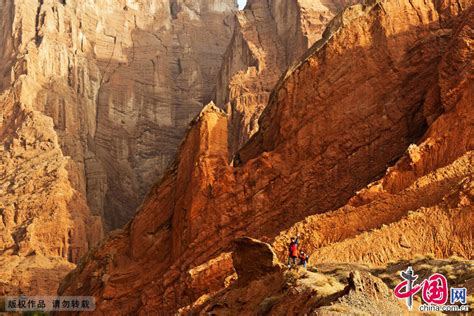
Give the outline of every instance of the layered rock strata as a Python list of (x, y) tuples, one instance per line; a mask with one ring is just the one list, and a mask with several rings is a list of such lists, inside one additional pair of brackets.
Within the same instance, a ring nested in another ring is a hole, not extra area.
[[(474, 114), (472, 104), (474, 97), (472, 33), (474, 22), (474, 10), (470, 8), (462, 14), (459, 22), (453, 27), (447, 48), (440, 60), (437, 69), (438, 79), (427, 94), (424, 105), (425, 113), (429, 113), (435, 108), (443, 112), (431, 125), (419, 144), (409, 146), (401, 159), (393, 166), (388, 168), (384, 177), (358, 192), (347, 205), (331, 213), (309, 217), (286, 232), (282, 232), (274, 245), (284, 257), (287, 237), (297, 231), (312, 232), (304, 237), (306, 250), (314, 254), (314, 259), (320, 262), (331, 261), (370, 262), (376, 264), (398, 259), (407, 259), (411, 256), (432, 253), (438, 257), (457, 256), (472, 259), (474, 239), (472, 228), (474, 224), (473, 192), (474, 134)], [(341, 229), (333, 229), (340, 222), (346, 223)], [(442, 106), (440, 110), (436, 105), (439, 101)]]
[(73, 188), (70, 178), (71, 159), (63, 155), (50, 118), (19, 103), (10, 104), (8, 100), (0, 98), (0, 103), (5, 108), (11, 107), (13, 114), (0, 125), (0, 240), (0, 291), (3, 295), (30, 294), (54, 294), (62, 277), (72, 269), (82, 255), (102, 237), (102, 224), (100, 218), (92, 215), (82, 194)]
[[(461, 165), (455, 175), (440, 178), (440, 186), (463, 180), (473, 169), (469, 167), (472, 133), (472, 60), (470, 29), (472, 13), (470, 2), (398, 1), (385, 0), (348, 8), (336, 17), (303, 60), (278, 83), (260, 120), (260, 129), (239, 152), (240, 164), (229, 166), (227, 116), (213, 106), (206, 107), (190, 128), (174, 165), (152, 190), (134, 219), (122, 231), (108, 240), (97, 250), (89, 254), (82, 265), (65, 279), (60, 292), (64, 294), (94, 293), (98, 301), (98, 313), (108, 313), (119, 305), (125, 313), (175, 312), (181, 307), (191, 304), (208, 293), (198, 282), (189, 282), (190, 276), (207, 267), (212, 271), (218, 271), (217, 262), (227, 270), (231, 264), (224, 264), (235, 238), (244, 235), (271, 241), (282, 231), (312, 215), (333, 210), (343, 206), (358, 191), (380, 177), (417, 143), (422, 146), (437, 129), (436, 125), (455, 114), (458, 108), (464, 109), (452, 129), (441, 132), (463, 141), (452, 152), (440, 142), (440, 155), (443, 149), (451, 153), (437, 156), (436, 152), (426, 151), (427, 161), (440, 161), (419, 169), (403, 169), (403, 157), (397, 165), (401, 172), (416, 177), (408, 181), (394, 173), (392, 182), (400, 193), (419, 177), (436, 178), (436, 170), (459, 160)], [(373, 229), (389, 222), (386, 218), (370, 227), (370, 218), (364, 217), (364, 225), (333, 241), (352, 237), (368, 229)], [(346, 222), (338, 221), (328, 225), (328, 236), (344, 229)], [(225, 272), (221, 270), (210, 288), (225, 287)], [(378, 263), (387, 261), (382, 252), (369, 256), (371, 262)], [(435, 203), (448, 192), (442, 186), (432, 198)], [(315, 240), (332, 242), (323, 235)], [(427, 245), (423, 252), (437, 250)], [(208, 278), (205, 285), (210, 285), (213, 280)], [(354, 198), (351, 203), (363, 203)], [(460, 211), (472, 212), (472, 207)], [(450, 252), (439, 252), (443, 257)]]

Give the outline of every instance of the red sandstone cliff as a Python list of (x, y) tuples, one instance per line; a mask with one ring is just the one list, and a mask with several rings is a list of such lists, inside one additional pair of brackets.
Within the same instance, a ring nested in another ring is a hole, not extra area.
[[(228, 80), (235, 75), (235, 71), (251, 66), (239, 58), (239, 39), (253, 47), (250, 54), (259, 60), (257, 77), (245, 78), (247, 85), (262, 79), (266, 84), (257, 110), (251, 101), (243, 109), (252, 119), (247, 122), (234, 121), (229, 135), (241, 135), (233, 129), (247, 130), (248, 124), (254, 124), (268, 98), (269, 93), (283, 71), (292, 63), (321, 35), (323, 27), (335, 13), (342, 8), (343, 3), (322, 3), (311, 1), (252, 1), (247, 11), (238, 13), (238, 29), (224, 57), (224, 52), (231, 39), (235, 9), (235, 0), (188, 1), (134, 0), (84, 2), (74, 0), (62, 2), (47, 0), (39, 2), (29, 0), (0, 2), (1, 28), (0, 47), (1, 141), (5, 145), (0, 162), (0, 182), (4, 188), (0, 193), (3, 224), (0, 249), (4, 249), (2, 263), (5, 267), (2, 288), (29, 292), (42, 289), (52, 293), (58, 280), (89, 247), (95, 244), (102, 234), (101, 220), (107, 230), (121, 226), (131, 217), (142, 198), (173, 158), (188, 122), (217, 91), (219, 98), (227, 91)], [(29, 266), (45, 274), (48, 285), (28, 285), (29, 276), (18, 282), (11, 272), (22, 267), (25, 271)], [(223, 68), (220, 75), (226, 81), (215, 84), (221, 64), (233, 64), (229, 73)], [(53, 206), (49, 203), (57, 195), (64, 196)], [(45, 258), (28, 257), (33, 252)], [(54, 270), (49, 260), (61, 267)], [(52, 219), (49, 212), (58, 213)]]
[[(148, 196), (136, 216), (123, 231), (112, 236), (87, 256), (82, 264), (66, 278), (61, 288), (62, 294), (94, 294), (98, 301), (98, 313), (109, 313), (119, 306), (124, 313), (170, 313), (194, 302), (205, 294), (216, 291), (228, 284), (233, 271), (230, 254), (234, 238), (245, 235), (272, 242), (281, 256), (288, 235), (300, 230), (315, 259), (363, 261), (378, 264), (385, 263), (392, 256), (403, 258), (412, 254), (402, 248), (411, 248), (415, 254), (431, 252), (443, 257), (455, 254), (468, 258), (472, 258), (472, 249), (461, 244), (461, 238), (472, 237), (472, 73), (472, 8), (470, 1), (402, 1), (384, 0), (351, 7), (335, 18), (303, 60), (278, 83), (259, 122), (260, 129), (239, 152), (240, 162), (235, 168), (228, 165), (227, 116), (212, 105), (205, 108), (190, 128), (174, 165)], [(453, 237), (448, 243), (423, 243), (434, 235)], [(418, 233), (407, 233), (404, 241), (398, 237), (423, 224), (429, 224)], [(444, 231), (437, 231), (432, 216), (438, 216)], [(384, 178), (367, 189), (355, 193), (385, 174)], [(388, 240), (388, 248), (375, 244), (381, 239)], [(354, 244), (360, 245), (360, 254), (351, 252)]]
[(179, 0), (60, 1), (52, 0), (0, 1), (0, 267), (0, 293), (54, 294), (60, 280), (74, 265), (83, 254), (102, 237), (102, 225), (107, 229), (119, 228), (130, 219), (145, 195), (173, 158), (188, 123), (212, 97), (214, 83), (233, 29), (233, 15), (237, 8), (234, 0), (183, 1)]
[[(42, 82), (40, 73), (65, 71), (63, 67), (51, 69), (44, 58), (38, 56), (35, 48), (36, 34), (36, 5), (25, 2), (1, 1), (0, 6), (1, 27), (0, 50), (0, 249), (0, 295), (32, 294), (53, 294), (57, 289), (59, 280), (75, 267), (74, 263), (102, 238), (102, 223), (100, 218), (91, 214), (83, 191), (77, 185), (77, 169), (74, 161), (63, 152), (62, 141), (58, 136), (55, 123), (42, 109), (32, 105)], [(57, 51), (51, 58), (61, 57), (61, 52)]]
[(281, 75), (307, 51), (315, 41), (319, 40), (328, 22), (347, 5), (355, 3), (357, 1), (317, 1), (299, 0), (295, 1), (279, 0), (270, 1), (264, 0), (252, 0), (247, 3), (245, 10), (238, 12), (233, 37), (224, 57), (222, 68), (219, 74), (216, 89), (216, 101), (217, 105), (227, 110), (229, 117), (229, 147), (231, 156), (236, 153), (258, 129), (258, 119), (268, 101), (271, 92)]

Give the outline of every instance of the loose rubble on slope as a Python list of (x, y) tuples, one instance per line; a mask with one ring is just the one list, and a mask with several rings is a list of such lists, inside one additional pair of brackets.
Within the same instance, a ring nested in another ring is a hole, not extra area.
[[(290, 270), (280, 270), (277, 257), (255, 256), (255, 252), (260, 251), (263, 243), (257, 240), (253, 240), (237, 247), (234, 252), (234, 262), (249, 262), (261, 269), (250, 274), (244, 269), (238, 270), (238, 280), (245, 279), (245, 283), (237, 282), (211, 296), (205, 296), (190, 306), (180, 309), (180, 314), (199, 315), (271, 315), (296, 314), (319, 315), (401, 315), (407, 312), (403, 302), (398, 301), (393, 295), (393, 289), (400, 281), (398, 272), (412, 265), (421, 279), (437, 272), (448, 274), (451, 286), (463, 287), (474, 280), (474, 269), (472, 265), (455, 258), (442, 260), (419, 257), (410, 261), (402, 261), (375, 268), (364, 264), (352, 264), (334, 263), (318, 264), (317, 273), (311, 266), (308, 271), (301, 268)], [(421, 304), (419, 297), (415, 297), (415, 309)], [(268, 249), (272, 251), (271, 245), (265, 244)], [(273, 265), (274, 271), (268, 270)]]

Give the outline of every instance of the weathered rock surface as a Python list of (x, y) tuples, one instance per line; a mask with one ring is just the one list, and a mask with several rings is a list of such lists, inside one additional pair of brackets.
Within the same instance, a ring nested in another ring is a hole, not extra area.
[(39, 112), (30, 110), (19, 103), (13, 103), (7, 98), (0, 98), (0, 105), (4, 108), (12, 108), (12, 117), (0, 124), (0, 257), (0, 292), (4, 295), (13, 295), (21, 293), (34, 294), (55, 294), (60, 279), (71, 270), (82, 255), (102, 237), (102, 226), (100, 218), (91, 215), (84, 196), (72, 187), (68, 171), (71, 160), (63, 155), (51, 119)]
[[(214, 84), (226, 48), (231, 40), (235, 0), (186, 1), (182, 0), (102, 0), (96, 1), (16, 0), (0, 2), (0, 220), (0, 251), (2, 275), (0, 292), (32, 291), (27, 275), (11, 273), (31, 261), (31, 268), (44, 273), (46, 282), (40, 289), (52, 294), (57, 290), (57, 282), (102, 235), (101, 217), (107, 229), (119, 227), (130, 219), (145, 194), (160, 176), (174, 156), (188, 123), (213, 96)], [(35, 255), (42, 259), (26, 259)]]
[[(435, 260), (427, 258), (419, 258), (411, 261), (401, 261), (379, 268), (371, 268), (365, 265), (349, 264), (318, 264), (318, 273), (301, 269), (275, 273), (254, 279), (247, 287), (241, 287), (237, 283), (188, 307), (181, 309), (181, 314), (190, 315), (277, 315), (292, 314), (315, 315), (403, 315), (407, 313), (404, 303), (396, 299), (393, 294), (393, 288), (401, 281), (399, 272), (411, 265), (421, 280), (436, 272), (449, 275), (449, 285), (457, 287), (467, 286), (466, 280), (472, 280), (474, 273), (472, 266), (473, 261), (462, 261), (457, 259), (441, 260)], [(421, 303), (419, 295), (414, 297), (414, 310), (416, 311)]]
[[(402, 310), (384, 282), (367, 271), (365, 267), (333, 265), (333, 271), (326, 271), (322, 274), (303, 270), (277, 271), (270, 273), (263, 273), (265, 270), (257, 271), (254, 278), (249, 279), (247, 286), (243, 287), (236, 283), (207, 298), (202, 302), (180, 310), (180, 314), (199, 315), (208, 315), (209, 313), (221, 315), (240, 315), (261, 314), (268, 315), (301, 314), (334, 315), (335, 312), (346, 312), (376, 315), (385, 314), (401, 314)], [(256, 257), (250, 257), (246, 259), (250, 261)]]
[(298, 231), (302, 232), (302, 247), (312, 255), (310, 259), (312, 263), (331, 262), (347, 262), (370, 263), (378, 265), (394, 260), (409, 259), (415, 256), (431, 253), (440, 258), (455, 256), (472, 259), (474, 242), (472, 228), (474, 221), (474, 213), (472, 202), (474, 155), (471, 151), (449, 165), (418, 179), (411, 186), (397, 194), (382, 194), (371, 202), (357, 207), (347, 205), (335, 211), (309, 217), (289, 230), (281, 233), (274, 243), (277, 252), (282, 259), (285, 255), (288, 237)]
[(84, 1), (61, 2), (50, 0), (40, 1), (2, 1), (2, 36), (0, 89), (4, 90), (18, 80), (24, 82), (18, 96), (21, 102), (53, 118), (62, 151), (72, 158), (75, 177), (73, 186), (87, 198), (88, 204), (94, 213), (103, 217), (107, 229), (119, 228), (129, 220), (154, 182), (160, 177), (174, 156), (188, 123), (212, 98), (218, 70), (232, 34), (233, 16), (236, 6), (235, 0), (184, 1), (180, 0)]
[(233, 265), (238, 276), (238, 279), (242, 286), (244, 284), (268, 274), (277, 272), (282, 270), (283, 266), (278, 260), (276, 255), (270, 245), (266, 243), (247, 237), (241, 237), (234, 242), (236, 246), (232, 256), (233, 261)]
[(297, 0), (293, 1), (279, 0), (270, 1), (264, 0), (253, 0), (248, 2), (245, 10), (238, 12), (232, 41), (224, 57), (223, 65), (219, 75), (216, 91), (216, 101), (217, 105), (226, 109), (229, 115), (230, 130), (229, 135), (229, 146), (231, 157), (258, 129), (258, 118), (267, 104), (271, 92), (281, 75), (307, 51), (315, 41), (319, 40), (328, 22), (347, 5), (357, 3), (353, 0), (337, 1), (319, 1)]
[[(197, 115), (204, 105), (211, 101), (219, 66), (232, 34), (233, 14), (236, 6), (233, 0), (186, 1), (140, 1), (123, 14), (122, 6), (117, 6), (118, 12), (111, 12), (110, 17), (103, 22), (104, 37), (98, 39), (92, 49), (103, 53), (97, 57), (102, 74), (96, 97), (97, 107), (95, 132), (92, 141), (88, 143), (88, 154), (85, 159), (89, 203), (94, 211), (102, 210), (107, 226), (113, 228), (122, 227), (132, 216), (145, 195), (174, 158), (187, 126), (193, 117)], [(123, 20), (116, 21), (116, 16), (124, 16)], [(107, 29), (112, 29), (114, 34), (107, 34)]]
[[(450, 187), (472, 174), (471, 153), (472, 147), (472, 49), (470, 32), (472, 9), (470, 1), (384, 1), (351, 7), (336, 17), (302, 62), (279, 82), (260, 120), (260, 129), (239, 152), (240, 162), (236, 167), (229, 166), (227, 116), (213, 106), (206, 107), (188, 132), (175, 163), (162, 180), (150, 193), (136, 216), (124, 230), (91, 253), (81, 266), (68, 276), (59, 291), (64, 294), (95, 294), (98, 304), (97, 313), (110, 313), (118, 305), (124, 313), (171, 313), (200, 299), (207, 293), (199, 282), (189, 283), (189, 275), (198, 267), (216, 268), (210, 261), (227, 262), (234, 238), (248, 236), (271, 242), (282, 231), (301, 221), (274, 244), (280, 255), (289, 235), (301, 226), (307, 240), (322, 226), (304, 226), (306, 216), (341, 208), (356, 193), (384, 174), (407, 150), (411, 144), (429, 142), (430, 135), (439, 135), (439, 155), (425, 154), (430, 167), (405, 172), (416, 177), (406, 181), (393, 172), (393, 183), (416, 186), (412, 192), (398, 201), (410, 204), (410, 196), (427, 189), (426, 196), (436, 204), (448, 193), (447, 187), (464, 192), (463, 185)], [(327, 236), (315, 236), (316, 248), (346, 239), (405, 216), (407, 210), (431, 204), (422, 199), (396, 214), (375, 213), (381, 218), (372, 225), (366, 215), (338, 210), (328, 215)], [(444, 144), (458, 137), (461, 141), (453, 153), (443, 155), (441, 150), (450, 151)], [(368, 256), (370, 262), (386, 262), (382, 249), (374, 248), (379, 252)], [(364, 219), (353, 227), (344, 221), (345, 214)], [(437, 123), (447, 119), (446, 126), (459, 126), (435, 134)], [(211, 288), (226, 286), (221, 271)], [(349, 201), (363, 207), (363, 199), (371, 196), (361, 194)], [(439, 175), (439, 188), (429, 191), (429, 182), (436, 182)], [(472, 208), (462, 208), (469, 225)], [(460, 247), (456, 254), (470, 256)], [(418, 160), (411, 145), (412, 161)], [(441, 168), (449, 168), (452, 163), (453, 175)], [(422, 251), (437, 251), (428, 245)], [(395, 168), (402, 170), (403, 158)], [(443, 257), (455, 250), (438, 253)], [(343, 237), (333, 235), (344, 231)], [(466, 201), (463, 192), (459, 200)], [(229, 263), (221, 265), (227, 270)]]
[[(389, 168), (382, 179), (371, 184), (352, 198), (347, 205), (333, 212), (309, 217), (277, 238), (275, 247), (283, 257), (288, 236), (298, 231), (307, 232), (304, 237), (307, 250), (314, 253), (314, 260), (326, 262), (331, 261), (370, 262), (379, 264), (391, 259), (408, 259), (417, 254), (433, 253), (440, 257), (456, 255), (472, 259), (474, 239), (473, 233), (474, 217), (473, 199), (474, 141), (474, 114), (472, 101), (474, 97), (472, 31), (474, 23), (474, 11), (471, 7), (461, 17), (460, 21), (452, 32), (452, 38), (445, 53), (440, 60), (438, 70), (438, 79), (429, 92), (424, 105), (425, 110), (436, 108), (433, 103), (441, 101), (443, 114), (433, 122), (419, 145), (410, 145), (405, 154), (394, 166)], [(345, 225), (335, 229), (341, 222)]]

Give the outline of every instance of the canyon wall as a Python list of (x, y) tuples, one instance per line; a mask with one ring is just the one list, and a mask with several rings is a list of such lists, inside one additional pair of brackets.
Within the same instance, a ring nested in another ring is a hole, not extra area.
[[(186, 126), (205, 104), (211, 101), (219, 65), (232, 33), (235, 0), (213, 1), (166, 1), (137, 4), (138, 15), (132, 8), (127, 13), (111, 12), (109, 19), (103, 22), (104, 35), (92, 49), (101, 53), (99, 67), (102, 73), (95, 99), (97, 103), (95, 120), (97, 129), (88, 143), (85, 162), (89, 204), (93, 210), (102, 210), (108, 228), (119, 228), (129, 220), (154, 182), (161, 176), (170, 162), (174, 159), (177, 148), (182, 139)], [(115, 16), (123, 16), (123, 20), (115, 21)], [(96, 25), (92, 24), (91, 32), (95, 32)], [(106, 34), (110, 29), (115, 34)]]
[(279, 0), (272, 1), (262, 0), (249, 0), (245, 9), (236, 14), (236, 24), (231, 43), (224, 57), (224, 62), (219, 75), (216, 90), (216, 104), (228, 111), (230, 128), (229, 139), (230, 156), (233, 156), (258, 129), (258, 119), (264, 108), (268, 104), (269, 95), (283, 73), (304, 54), (313, 43), (320, 39), (327, 24), (334, 16), (348, 5), (358, 2), (353, 0), (335, 1), (319, 1), (297, 0), (293, 1)]
[(0, 294), (5, 295), (15, 295), (21, 292), (31, 294), (54, 293), (60, 280), (88, 250), (102, 238), (102, 223), (100, 218), (91, 214), (84, 196), (72, 186), (68, 171), (72, 162), (70, 158), (63, 155), (53, 125), (52, 119), (19, 103), (11, 104), (11, 101), (0, 98), (0, 103), (4, 108), (12, 107), (12, 115), (5, 124), (0, 125), (1, 144), (0, 149), (0, 260)]
[[(434, 121), (418, 145), (411, 145), (401, 159), (393, 166), (388, 168), (384, 177), (359, 192), (343, 207), (333, 212), (309, 217), (289, 230), (281, 233), (274, 244), (282, 259), (285, 255), (288, 237), (298, 231), (303, 233), (304, 247), (313, 255), (312, 259), (317, 262), (368, 262), (379, 264), (391, 260), (406, 259), (412, 256), (430, 253), (438, 257), (457, 256), (470, 259), (474, 258), (474, 209), (473, 205), (474, 195), (474, 113), (473, 109), (474, 91), (473, 69), (474, 55), (472, 30), (474, 25), (474, 8), (470, 7), (462, 14), (460, 21), (449, 33), (450, 40), (446, 50), (438, 64), (438, 79), (427, 94), (424, 106), (427, 113), (436, 107), (436, 103), (441, 102), (443, 114)], [(338, 222), (345, 225), (335, 230)]]
[[(407, 211), (439, 204), (445, 214), (461, 199), (460, 210), (448, 215), (442, 222), (449, 224), (457, 212), (466, 212), (469, 222), (473, 211), (465, 197), (472, 168), (472, 53), (470, 33), (472, 9), (469, 1), (403, 1), (383, 0), (350, 7), (336, 17), (302, 60), (279, 81), (259, 121), (259, 131), (238, 151), (239, 163), (230, 166), (227, 115), (213, 105), (207, 106), (191, 125), (174, 164), (150, 193), (134, 218), (123, 230), (111, 236), (96, 250), (91, 252), (64, 281), (60, 289), (60, 294), (94, 294), (98, 303), (97, 313), (109, 313), (119, 306), (124, 313), (170, 313), (189, 305), (232, 282), (231, 250), (233, 240), (242, 235), (275, 242), (275, 248), (282, 257), (288, 236), (302, 227), (308, 240), (315, 233), (313, 252), (326, 245), (355, 237), (368, 230), (381, 228), (407, 215)], [(370, 202), (371, 193), (353, 195), (386, 174), (385, 181), (393, 194), (411, 190), (406, 196), (392, 201), (403, 201), (403, 209), (389, 212), (382, 207), (373, 222), (355, 207)], [(423, 145), (446, 117), (459, 107), (462, 114), (445, 126), (455, 130), (442, 130), (460, 141), (457, 149), (449, 151), (449, 138), (439, 138), (440, 152), (430, 145)], [(470, 257), (469, 249), (459, 245), (457, 240), (468, 233), (463, 225), (452, 243), (457, 246), (438, 251), (432, 243), (416, 250), (422, 252), (437, 252), (441, 257), (455, 254)], [(417, 143), (426, 150), (426, 161), (439, 161), (412, 169), (403, 167), (407, 150), (416, 167)], [(371, 253), (361, 259), (378, 264), (388, 260), (382, 249), (375, 247), (365, 250)], [(311, 222), (310, 215), (329, 219), (326, 231), (318, 232), (318, 226), (304, 226)], [(460, 199), (442, 200), (446, 196), (452, 196), (447, 188), (459, 188)], [(356, 224), (345, 233), (346, 219), (359, 218), (360, 225)], [(356, 260), (345, 245), (337, 246), (347, 252), (341, 257)], [(420, 192), (426, 197), (414, 202), (413, 197)], [(417, 234), (412, 234), (407, 242), (414, 245)], [(430, 190), (429, 179), (441, 188)], [(336, 214), (316, 215), (337, 209)], [(462, 76), (448, 76), (458, 69)], [(339, 209), (349, 202), (353, 207)], [(288, 229), (285, 237), (277, 236)]]
[(127, 0), (69, 1), (0, 0), (0, 217), (0, 245), (2, 268), (0, 292), (10, 293), (42, 291), (54, 294), (59, 281), (88, 249), (99, 241), (102, 235), (102, 224), (108, 230), (120, 227), (131, 218), (143, 197), (173, 158), (188, 123), (213, 96), (214, 84), (226, 48), (232, 35), (236, 2), (232, 0), (187, 1), (181, 0)]
[[(180, 0), (62, 1), (0, 1), (1, 28), (0, 65), (0, 92), (2, 96), (1, 122), (3, 127), (2, 142), (5, 147), (2, 163), (3, 203), (8, 207), (3, 216), (10, 219), (11, 212), (15, 213), (15, 225), (5, 226), (3, 248), (11, 248), (13, 241), (18, 245), (28, 237), (14, 237), (16, 232), (27, 227), (31, 235), (41, 230), (30, 223), (34, 221), (44, 222), (43, 232), (52, 223), (42, 216), (50, 204), (40, 205), (49, 198), (45, 195), (35, 196), (35, 190), (42, 186), (70, 192), (78, 201), (79, 209), (60, 209), (65, 214), (82, 213), (85, 217), (77, 222), (87, 228), (67, 229), (66, 239), (53, 228), (46, 239), (33, 242), (36, 248), (63, 249), (41, 253), (50, 259), (57, 255), (72, 263), (102, 236), (100, 218), (106, 230), (120, 227), (129, 220), (154, 182), (159, 179), (174, 156), (189, 121), (213, 98), (222, 99), (227, 92), (230, 78), (237, 70), (248, 67), (248, 61), (237, 58), (239, 39), (254, 48), (249, 53), (259, 60), (259, 74), (245, 79), (248, 84), (259, 78), (266, 82), (259, 103), (251, 102), (245, 105), (245, 112), (256, 121), (272, 87), (286, 68), (294, 61), (320, 36), (324, 25), (343, 5), (298, 1), (251, 1), (246, 12), (236, 12), (236, 3), (232, 0), (184, 1)], [(51, 144), (30, 148), (36, 142), (41, 143), (43, 139), (30, 131), (30, 139), (24, 144), (25, 158), (15, 160), (13, 140), (22, 136), (18, 129), (26, 118), (45, 129)], [(9, 186), (20, 187), (24, 179), (38, 184), (27, 191), (9, 190)], [(250, 121), (234, 121), (230, 135), (241, 135), (233, 129), (246, 129)], [(50, 177), (50, 171), (56, 169), (63, 177), (61, 186), (55, 186)], [(71, 237), (80, 230), (79, 245), (70, 246)], [(34, 201), (27, 206), (13, 202), (17, 199)], [(48, 172), (39, 171), (45, 163), (50, 164)], [(235, 21), (238, 27), (229, 46)], [(221, 65), (232, 64), (228, 73)], [(71, 248), (78, 249), (74, 255), (68, 254)], [(67, 197), (64, 208), (72, 206)], [(33, 250), (18, 252), (25, 256)], [(247, 134), (239, 142), (248, 139)]]
[[(0, 6), (2, 43), (0, 51), (0, 145), (0, 264), (2, 268), (0, 278), (0, 294), (13, 295), (26, 292), (33, 294), (54, 293), (60, 280), (88, 250), (102, 238), (102, 223), (100, 218), (92, 215), (87, 205), (84, 192), (74, 185), (75, 163), (63, 153), (53, 120), (35, 107), (33, 103), (26, 101), (35, 99), (40, 82), (31, 67), (29, 52), (33, 52), (35, 48), (36, 7), (30, 2), (22, 2), (2, 1)], [(45, 65), (36, 65), (40, 69)]]
[(128, 221), (146, 193), (174, 157), (188, 123), (212, 97), (217, 74), (232, 33), (233, 17), (236, 6), (235, 0), (183, 1), (107, 1), (72, 1), (62, 2), (47, 0), (41, 1), (2, 1), (2, 78), (0, 86), (3, 90), (21, 77), (24, 84), (18, 94), (20, 101), (53, 118), (55, 131), (58, 135), (62, 151), (73, 160), (71, 176), (74, 187), (86, 196), (92, 212), (103, 217), (107, 229), (118, 228)]

